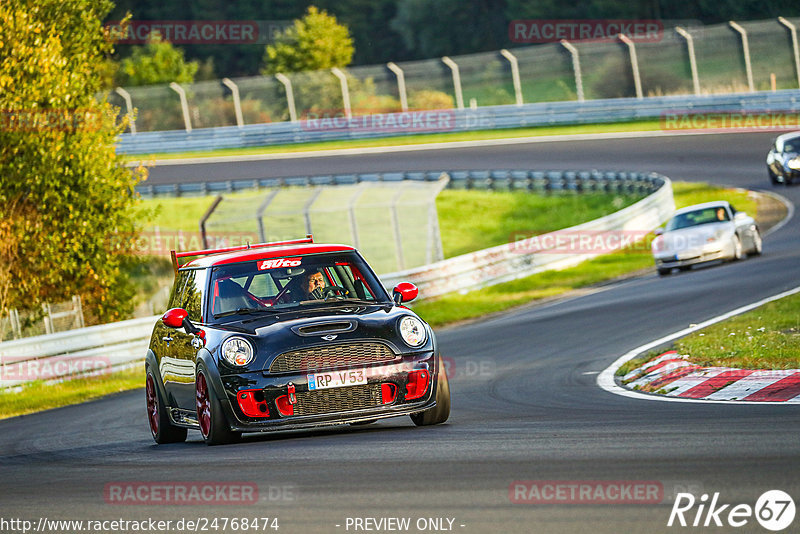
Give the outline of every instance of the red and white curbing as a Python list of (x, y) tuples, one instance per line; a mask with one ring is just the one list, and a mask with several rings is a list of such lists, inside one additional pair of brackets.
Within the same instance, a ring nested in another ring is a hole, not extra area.
[(660, 393), (668, 397), (725, 401), (768, 402), (800, 403), (800, 370), (747, 370), (722, 367), (703, 367), (687, 361), (687, 356), (680, 355), (675, 351), (669, 351), (642, 366), (631, 371), (621, 378), (626, 387), (643, 391)]

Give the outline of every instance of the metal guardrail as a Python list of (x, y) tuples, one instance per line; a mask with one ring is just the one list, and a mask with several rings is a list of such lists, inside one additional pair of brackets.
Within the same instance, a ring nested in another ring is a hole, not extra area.
[[(0, 343), (0, 388), (14, 387), (32, 380), (59, 379), (107, 373), (129, 366), (143, 359), (146, 352), (154, 323), (160, 317), (154, 316)], [(621, 193), (650, 192), (648, 196), (633, 205), (607, 216), (560, 231), (650, 230), (656, 227), (675, 210), (669, 178), (654, 173), (581, 171), (544, 171), (505, 170), (501, 171), (452, 171), (450, 182), (466, 188), (525, 189), (557, 192), (604, 191)], [(410, 281), (418, 285), (423, 298), (435, 297), (451, 291), (475, 289), (552, 269), (561, 269), (579, 263), (597, 254), (519, 254), (511, 243), (452, 258), (422, 267), (381, 276), (382, 283), (390, 290), (399, 281)], [(441, 176), (441, 171), (427, 173), (399, 173), (417, 176)]]
[[(382, 275), (381, 280), (388, 290), (401, 281), (413, 282), (425, 298), (431, 298), (455, 291), (469, 291), (535, 274), (543, 271), (561, 269), (573, 266), (606, 252), (589, 252), (555, 253), (551, 251), (526, 252), (514, 242), (448, 259), (418, 268)], [(643, 238), (645, 233), (654, 229), (671, 216), (675, 209), (670, 179), (658, 174), (624, 173), (619, 182), (625, 181), (630, 183), (645, 182), (656, 191), (630, 207), (589, 222), (540, 236), (538, 242), (548, 242), (548, 236), (554, 237), (549, 241), (556, 241), (556, 236), (595, 235), (604, 232), (628, 233)]]
[(487, 106), (473, 109), (440, 110), (372, 115), (373, 124), (412, 124), (415, 114), (426, 118), (438, 113), (437, 126), (427, 127), (422, 131), (402, 127), (392, 128), (366, 128), (356, 119), (342, 127), (317, 128), (312, 121), (283, 122), (198, 129), (144, 132), (120, 135), (117, 147), (118, 152), (128, 154), (182, 152), (341, 140), (374, 138), (423, 133), (441, 133), (546, 126), (619, 122), (659, 118), (669, 113), (704, 113), (715, 112), (756, 113), (800, 113), (800, 90), (782, 90), (773, 92), (739, 93), (730, 94), (650, 97), (538, 103), (521, 105)]
[(394, 183), (409, 181), (438, 182), (444, 173), (450, 177), (448, 188), (499, 190), (528, 190), (533, 192), (584, 191), (599, 191), (629, 193), (646, 193), (653, 190), (654, 184), (643, 178), (641, 173), (627, 173), (619, 171), (572, 171), (476, 170), (456, 171), (438, 170), (432, 171), (376, 173), (346, 174), (321, 176), (301, 176), (282, 178), (275, 178), (153, 185), (138, 185), (135, 190), (144, 197), (168, 196), (210, 195), (225, 192), (229, 193), (248, 190), (289, 186), (351, 185), (361, 183)]

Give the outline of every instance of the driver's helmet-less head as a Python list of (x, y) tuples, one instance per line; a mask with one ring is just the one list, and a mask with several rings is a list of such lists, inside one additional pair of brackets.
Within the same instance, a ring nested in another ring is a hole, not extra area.
[(311, 269), (303, 275), (302, 289), (307, 295), (313, 299), (322, 299), (323, 297), (322, 290), (326, 285), (324, 276), (321, 270), (317, 269)]

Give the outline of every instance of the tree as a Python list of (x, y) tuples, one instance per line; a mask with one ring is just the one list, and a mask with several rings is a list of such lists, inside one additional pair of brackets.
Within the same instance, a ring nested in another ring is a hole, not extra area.
[(169, 82), (186, 83), (192, 83), (200, 65), (196, 61), (186, 62), (183, 51), (174, 47), (169, 42), (162, 40), (158, 33), (154, 32), (145, 46), (134, 47), (131, 57), (123, 59), (118, 75), (119, 85), (128, 86), (150, 85)]
[(287, 29), (276, 36), (275, 43), (267, 46), (264, 59), (266, 64), (261, 73), (267, 74), (312, 71), (337, 67), (345, 67), (351, 63), (354, 51), (353, 40), (347, 27), (338, 23), (336, 17), (311, 5), (304, 16)]
[(132, 307), (133, 289), (124, 273), (130, 260), (123, 245), (136, 233), (132, 215), (136, 198), (134, 187), (145, 171), (129, 171), (115, 151), (116, 138), (125, 126), (116, 123), (117, 110), (94, 96), (103, 89), (105, 62), (114, 47), (100, 22), (112, 6), (109, 0), (4, 0), (0, 5), (0, 142), (0, 241), (0, 314), (11, 308), (25, 310), (38, 309), (43, 301), (55, 302), (80, 294), (90, 319), (116, 320), (124, 317)]

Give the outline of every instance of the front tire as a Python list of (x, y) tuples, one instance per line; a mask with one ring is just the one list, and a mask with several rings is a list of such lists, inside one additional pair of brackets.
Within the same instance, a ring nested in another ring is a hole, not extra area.
[(657, 271), (658, 271), (658, 275), (664, 277), (670, 275), (672, 270), (671, 268), (658, 268)]
[(221, 405), (207, 377), (207, 372), (203, 369), (199, 369), (196, 378), (196, 407), (199, 427), (203, 438), (207, 445), (216, 445), (230, 443), (236, 441), (241, 437), (241, 433), (233, 432), (229, 427)]
[(732, 244), (733, 248), (733, 254), (732, 261), (737, 261), (742, 259), (743, 255), (741, 239), (738, 235), (734, 235)]
[(448, 419), (450, 412), (450, 398), (449, 383), (444, 366), (439, 358), (439, 372), (437, 380), (436, 402), (436, 406), (409, 416), (416, 426), (426, 426), (444, 423)]
[(146, 371), (146, 401), (148, 421), (153, 438), (157, 444), (175, 443), (184, 442), (187, 436), (187, 429), (182, 427), (177, 427), (172, 424), (167, 413), (165, 404), (158, 388), (156, 385), (154, 373), (148, 367)]

